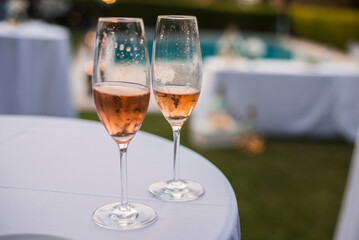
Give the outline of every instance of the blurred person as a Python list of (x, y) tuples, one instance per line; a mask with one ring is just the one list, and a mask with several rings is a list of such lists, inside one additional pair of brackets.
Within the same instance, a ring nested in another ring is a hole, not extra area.
[(235, 57), (240, 57), (245, 55), (243, 47), (244, 43), (244, 39), (239, 29), (236, 25), (232, 24), (231, 23), (225, 30), (223, 34), (218, 41), (216, 45), (216, 50), (218, 55), (224, 56)]
[(291, 0), (272, 0), (272, 3), (277, 10), (279, 14), (278, 13), (276, 24), (276, 30), (277, 34), (288, 35), (289, 35), (290, 31), (290, 20), (287, 13), (288, 11), (289, 6), (291, 2)]
[(5, 8), (5, 18), (13, 24), (17, 24), (27, 20), (28, 16), (28, 14), (27, 12), (29, 7), (29, 3), (28, 0), (7, 0), (4, 6)]

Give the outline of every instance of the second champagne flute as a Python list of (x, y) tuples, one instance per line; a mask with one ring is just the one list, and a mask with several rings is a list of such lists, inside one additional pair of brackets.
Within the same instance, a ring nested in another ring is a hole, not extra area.
[(152, 68), (152, 84), (153, 90), (157, 103), (165, 117), (171, 126), (173, 131), (174, 145), (173, 179), (153, 183), (149, 188), (149, 192), (155, 197), (163, 200), (172, 201), (187, 201), (196, 199), (205, 192), (201, 184), (192, 181), (181, 179), (179, 175), (179, 162), (180, 132), (183, 125), (192, 112), (198, 100), (201, 88), (202, 70), (202, 61), (199, 34), (196, 17), (192, 16), (186, 16), (168, 15), (168, 16), (158, 16), (153, 47)]

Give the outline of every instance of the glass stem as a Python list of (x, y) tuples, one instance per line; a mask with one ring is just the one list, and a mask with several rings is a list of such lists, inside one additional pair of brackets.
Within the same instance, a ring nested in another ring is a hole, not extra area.
[(129, 210), (128, 200), (127, 193), (127, 150), (128, 144), (119, 144), (120, 158), (120, 167), (121, 187), (121, 209), (125, 210)]
[(179, 176), (179, 172), (180, 164), (179, 166), (180, 156), (180, 135), (181, 127), (175, 126), (171, 128), (173, 129), (174, 148), (174, 153), (173, 172), (173, 180), (177, 182), (178, 181), (180, 180)]

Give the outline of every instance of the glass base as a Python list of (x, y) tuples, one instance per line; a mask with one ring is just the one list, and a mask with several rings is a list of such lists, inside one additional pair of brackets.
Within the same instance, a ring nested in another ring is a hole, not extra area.
[(115, 230), (129, 230), (141, 228), (149, 225), (155, 221), (157, 217), (155, 211), (150, 207), (146, 205), (137, 203), (129, 203), (128, 207), (122, 207), (120, 203), (113, 203), (102, 206), (94, 211), (93, 215), (93, 219), (96, 224), (104, 228)]
[(159, 199), (167, 201), (189, 201), (194, 200), (203, 195), (205, 191), (201, 184), (192, 181), (186, 180), (179, 180), (177, 181), (171, 180), (167, 181), (162, 181), (154, 183), (149, 187), (149, 191), (151, 195)]

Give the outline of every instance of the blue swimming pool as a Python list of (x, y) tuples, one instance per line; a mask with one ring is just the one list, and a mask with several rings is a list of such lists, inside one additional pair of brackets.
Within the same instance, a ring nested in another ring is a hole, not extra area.
[[(265, 44), (265, 52), (262, 56), (262, 58), (271, 59), (291, 59), (293, 56), (293, 52), (289, 49), (288, 49), (281, 45), (281, 44), (277, 37), (273, 35), (253, 33), (244, 34), (244, 39), (255, 36), (260, 39), (262, 39)], [(221, 32), (211, 31), (205, 31), (201, 33), (201, 43), (202, 57), (204, 58), (217, 55), (216, 45), (221, 35)], [(149, 50), (150, 58), (152, 54), (153, 36), (152, 32), (147, 35)]]

